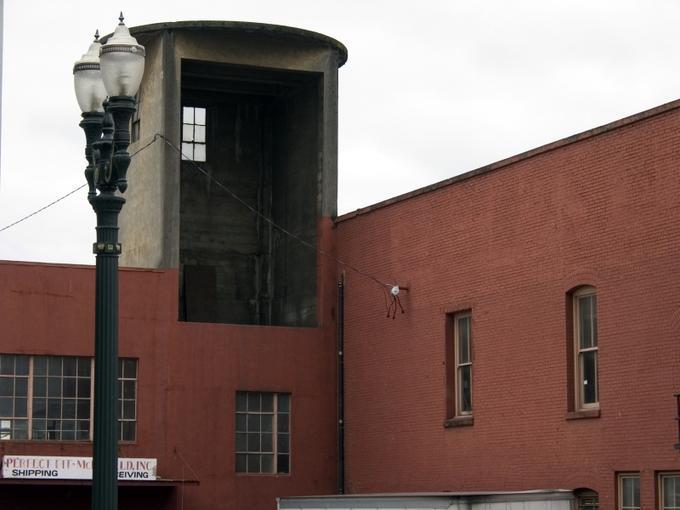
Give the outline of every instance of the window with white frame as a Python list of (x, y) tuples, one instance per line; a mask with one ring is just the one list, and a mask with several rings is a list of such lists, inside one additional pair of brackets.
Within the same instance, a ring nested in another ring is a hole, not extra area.
[(200, 162), (206, 162), (206, 108), (184, 106), (182, 110), (182, 159)]
[(455, 408), (457, 416), (464, 416), (472, 414), (472, 362), (471, 315), (469, 312), (454, 314), (453, 328), (454, 326), (454, 336), (455, 368), (456, 373), (455, 382)]
[(675, 472), (671, 473), (661, 473), (658, 478), (659, 484), (659, 500), (660, 510), (680, 510), (680, 472)]
[[(36, 356), (9, 354), (0, 354), (0, 440), (88, 441), (92, 438), (93, 388), (94, 359), (88, 357), (52, 356)], [(136, 436), (136, 382), (137, 359), (119, 359), (119, 373), (129, 376), (120, 383), (124, 386), (127, 382), (127, 389), (122, 388), (119, 399), (120, 441), (134, 441)]]
[(597, 324), (597, 296), (594, 287), (584, 287), (573, 293), (573, 324), (575, 361), (574, 365), (576, 386), (575, 392), (578, 409), (598, 408), (598, 347)]
[(618, 476), (618, 510), (640, 510), (640, 476), (636, 473), (625, 473)]
[(289, 393), (276, 393), (240, 391), (236, 393), (236, 422), (235, 426), (236, 436), (236, 453), (235, 466), (236, 472), (260, 474), (286, 474), (290, 472), (290, 411), (291, 399)]

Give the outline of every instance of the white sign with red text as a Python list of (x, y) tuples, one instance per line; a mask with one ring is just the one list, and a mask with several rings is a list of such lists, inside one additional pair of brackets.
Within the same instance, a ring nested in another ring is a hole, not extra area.
[[(40, 456), (4, 455), (2, 459), (2, 478), (27, 479), (59, 479), (92, 480), (92, 457)], [(118, 480), (156, 480), (157, 459), (139, 458), (118, 458)]]

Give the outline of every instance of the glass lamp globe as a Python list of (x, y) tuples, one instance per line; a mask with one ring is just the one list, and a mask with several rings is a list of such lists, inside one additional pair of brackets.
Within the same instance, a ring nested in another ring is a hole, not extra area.
[(121, 12), (120, 21), (111, 38), (100, 49), (100, 59), (103, 82), (109, 97), (122, 96), (134, 96), (137, 92), (144, 72), (145, 48), (137, 43), (136, 39), (132, 37), (128, 29), (123, 22), (123, 16)]
[(74, 65), (73, 71), (74, 77), (74, 86), (77, 100), (82, 112), (103, 112), (104, 109), (102, 104), (107, 95), (101, 75), (99, 54), (101, 46), (98, 40), (98, 31), (95, 35), (95, 39), (90, 46), (88, 52), (83, 55)]

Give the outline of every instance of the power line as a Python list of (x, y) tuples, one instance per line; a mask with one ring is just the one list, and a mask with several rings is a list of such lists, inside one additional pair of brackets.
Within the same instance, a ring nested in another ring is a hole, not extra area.
[[(160, 139), (179, 154), (182, 158), (192, 164), (193, 167), (246, 208), (253, 214), (284, 234), (310, 249), (360, 275), (371, 280), (382, 287), (392, 288), (394, 284), (389, 284), (382, 281), (372, 275), (361, 270), (351, 264), (336, 257), (317, 246), (303, 239), (299, 236), (278, 224), (245, 201), (230, 189), (205, 170), (194, 161), (190, 159), (176, 146), (160, 133), (157, 133), (148, 139), (149, 141), (130, 155), (131, 159)], [(0, 229), (0, 233), (19, 224), (65, 199), (87, 186), (87, 184), (83, 184), (39, 209)]]
[(81, 189), (87, 186), (87, 183), (78, 187), (37, 210), (4, 227), (0, 229), (0, 233), (22, 222), (43, 211), (59, 202), (72, 195)]
[(369, 273), (367, 273), (321, 249), (318, 246), (307, 241), (275, 222), (270, 218), (259, 211), (240, 197), (199, 165), (194, 161), (187, 157), (180, 149), (167, 139), (164, 135), (157, 133), (155, 136), (159, 137), (169, 146), (173, 149), (185, 160), (189, 163), (212, 182), (222, 189), (235, 200), (248, 209), (251, 213), (265, 221), (270, 225), (301, 244), (329, 259), (333, 260), (344, 267), (373, 281), (382, 287), (392, 288), (394, 285), (383, 282)]
[[(29, 214), (19, 219), (12, 223), (0, 228), (0, 233), (34, 216), (65, 199), (87, 186), (87, 183), (81, 185), (62, 196)], [(131, 159), (133, 157), (147, 148), (157, 140), (159, 135), (154, 135), (149, 142), (130, 155)]]

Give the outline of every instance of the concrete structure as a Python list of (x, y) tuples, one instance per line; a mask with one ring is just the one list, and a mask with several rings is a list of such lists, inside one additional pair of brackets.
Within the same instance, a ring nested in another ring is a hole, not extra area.
[[(128, 245), (121, 262), (125, 266), (180, 269), (180, 317), (192, 321), (299, 326), (317, 325), (317, 261), (314, 249), (328, 230), (336, 213), (337, 177), (337, 72), (348, 56), (341, 43), (322, 35), (288, 27), (248, 23), (207, 21), (157, 24), (134, 28), (131, 32), (147, 50), (147, 69), (139, 96), (140, 104), (137, 129), (139, 144), (131, 146), (131, 152), (159, 132), (179, 148), (189, 121), (181, 116), (183, 107), (205, 111), (204, 170), (246, 202), (251, 211), (200, 172), (191, 161), (182, 161), (177, 151), (161, 143), (141, 154), (130, 170), (129, 202), (121, 217), (121, 233)], [(269, 218), (310, 245), (305, 247), (262, 218)]]
[[(680, 102), (679, 100), (335, 219), (337, 69), (347, 56), (341, 44), (319, 35), (288, 28), (236, 23), (193, 22), (155, 25), (132, 30), (150, 55), (132, 150), (142, 149), (157, 132), (188, 153), (185, 161), (170, 145), (157, 141), (135, 158), (122, 237), (126, 263), (142, 267), (121, 271), (120, 456), (132, 465), (152, 464), (150, 479), (121, 482), (121, 503), (127, 508), (273, 510), (279, 497), (279, 508), (554, 508), (672, 508), (680, 485), (677, 394), (680, 390), (680, 221)], [(94, 269), (87, 267), (4, 262), (0, 264), (0, 446), (5, 478), (0, 480), (0, 508), (87, 508), (87, 479), (70, 465), (86, 466), (90, 451)], [(406, 312), (387, 320), (388, 284), (402, 286), (399, 296)], [(345, 464), (338, 449), (338, 388), (345, 401)], [(345, 271), (343, 314), (339, 311), (335, 286)], [(339, 372), (336, 345), (344, 331), (344, 373)], [(344, 478), (345, 498), (318, 498), (336, 492)]]

